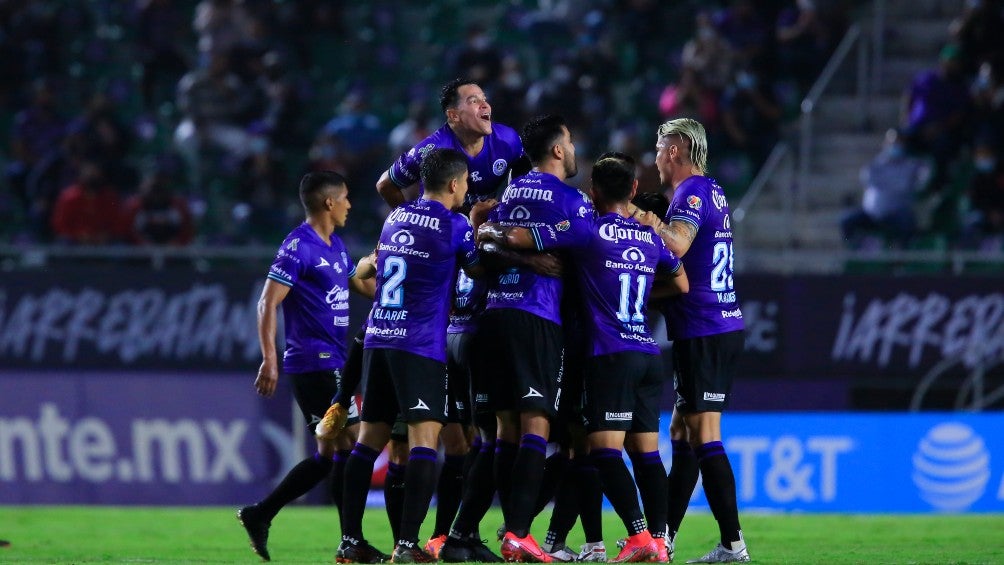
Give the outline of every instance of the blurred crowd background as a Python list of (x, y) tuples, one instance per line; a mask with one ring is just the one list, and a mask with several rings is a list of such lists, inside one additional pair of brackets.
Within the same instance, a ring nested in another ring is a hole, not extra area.
[[(373, 186), (395, 157), (444, 123), (438, 104), (438, 87), (456, 75), (480, 80), (493, 107), (493, 120), (518, 128), (532, 115), (561, 112), (570, 122), (580, 151), (580, 185), (594, 156), (611, 149), (640, 157), (642, 190), (658, 190), (658, 177), (652, 164), (655, 127), (665, 119), (690, 116), (708, 126), (712, 172), (735, 202), (798, 116), (799, 104), (848, 27), (872, 3), (861, 0), (598, 0), (433, 1), (423, 2), (312, 0), (0, 0), (0, 130), (8, 133), (1, 146), (0, 244), (50, 243), (96, 245), (274, 245), (303, 216), (295, 192), (300, 175), (311, 169), (336, 169), (348, 175), (353, 208), (343, 239), (357, 252), (372, 247), (386, 211)], [(1004, 231), (1004, 164), (997, 158), (1004, 144), (1004, 19), (1000, 0), (961, 1), (939, 56), (904, 89), (900, 121), (872, 127), (892, 129), (883, 148), (862, 172), (862, 202), (850, 202), (842, 226), (848, 247), (867, 245), (869, 234), (880, 234), (883, 244), (906, 246), (923, 229), (944, 231), (955, 247), (979, 246)], [(940, 194), (928, 211), (944, 221), (917, 223), (916, 204)]]

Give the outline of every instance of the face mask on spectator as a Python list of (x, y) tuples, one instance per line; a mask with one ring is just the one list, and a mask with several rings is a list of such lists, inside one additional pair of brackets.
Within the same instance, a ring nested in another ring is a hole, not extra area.
[(994, 157), (984, 156), (982, 157), (978, 157), (974, 159), (974, 166), (977, 171), (983, 173), (988, 173), (994, 171), (996, 164), (996, 160)]

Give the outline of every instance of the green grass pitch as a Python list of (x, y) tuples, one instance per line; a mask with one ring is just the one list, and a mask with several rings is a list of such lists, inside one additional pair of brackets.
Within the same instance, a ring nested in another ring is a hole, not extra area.
[[(249, 549), (245, 533), (235, 518), (235, 508), (220, 507), (194, 508), (98, 507), (25, 507), (0, 506), (0, 539), (11, 541), (10, 547), (0, 548), (0, 563), (256, 563), (258, 559)], [(740, 515), (753, 561), (761, 564), (921, 563), (940, 564), (1004, 563), (1004, 515), (868, 515), (746, 514)], [(296, 506), (285, 509), (273, 522), (269, 544), (274, 563), (331, 563), (340, 533), (334, 508)], [(711, 516), (705, 513), (690, 513), (685, 520), (677, 544), (676, 563), (700, 556), (715, 545), (718, 531)], [(384, 511), (374, 507), (366, 512), (365, 529), (369, 541), (388, 553), (392, 545)], [(623, 526), (611, 511), (604, 515), (604, 535), (611, 558), (616, 552), (615, 541), (624, 534)], [(495, 508), (483, 522), (483, 536), (492, 537), (502, 518)], [(534, 536), (542, 541), (549, 510), (534, 522)], [(577, 524), (568, 540), (576, 549), (584, 540)], [(431, 527), (433, 508), (422, 532), (427, 536)], [(493, 538), (488, 546), (498, 548)]]

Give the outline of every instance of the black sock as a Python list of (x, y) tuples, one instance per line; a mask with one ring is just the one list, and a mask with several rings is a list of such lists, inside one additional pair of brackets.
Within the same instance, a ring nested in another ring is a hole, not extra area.
[(384, 486), (385, 507), (394, 540), (399, 539), (400, 528), (404, 503), (405, 481), (407, 465), (401, 465), (394, 463), (389, 463), (385, 477)]
[(472, 466), (465, 482), (463, 499), (450, 535), (462, 539), (477, 532), (478, 526), (490, 507), (495, 493), (494, 469), (495, 451), (495, 441), (482, 442), (479, 455)]
[(685, 515), (699, 476), (699, 468), (696, 456), (688, 442), (683, 440), (672, 440), (672, 464), (667, 480), (667, 495), (668, 499), (667, 512), (667, 523), (669, 539), (674, 539)]
[(480, 450), (483, 443), (481, 437), (476, 435), (473, 440), (470, 448), (464, 458), (462, 472), (462, 476), (466, 479), (469, 475), (471, 468), (480, 454)]
[(641, 453), (637, 452), (629, 452), (632, 462), (636, 483), (642, 500), (642, 504), (649, 530), (655, 539), (665, 535), (667, 503), (666, 472), (658, 451)]
[(537, 516), (556, 495), (565, 476), (569, 461), (567, 454), (559, 451), (546, 459), (544, 465), (544, 470), (539, 493), (535, 504), (533, 516)]
[(289, 471), (281, 482), (265, 499), (258, 503), (258, 507), (267, 514), (270, 519), (276, 515), (285, 505), (308, 492), (328, 475), (332, 466), (332, 461), (316, 452), (314, 455), (301, 461)]
[(723, 446), (719, 440), (703, 444), (696, 452), (703, 479), (703, 485), (710, 508), (718, 523), (720, 529), (721, 543), (727, 548), (731, 548), (731, 542), (741, 540), (742, 536), (738, 515), (734, 474)]
[(410, 450), (404, 486), (403, 510), (401, 523), (396, 541), (417, 542), (420, 528), (426, 516), (431, 499), (436, 486), (436, 471), (438, 452), (434, 449), (426, 447), (414, 447)]
[(590, 456), (600, 475), (604, 493), (623, 522), (630, 535), (635, 535), (647, 528), (639, 505), (637, 490), (632, 478), (625, 464), (620, 450), (608, 448), (591, 449)]
[(545, 543), (552, 545), (565, 543), (569, 532), (574, 525), (579, 513), (579, 499), (581, 494), (576, 483), (574, 467), (569, 464), (566, 468), (565, 478), (559, 482), (545, 540)]
[(511, 475), (518, 478), (520, 489), (513, 488), (510, 494), (510, 516), (505, 517), (507, 529), (521, 539), (528, 535), (533, 516), (534, 507), (538, 496), (544, 469), (547, 445), (546, 438), (533, 434), (523, 434)]
[(344, 481), (344, 474), (345, 468), (348, 458), (352, 450), (338, 450), (333, 457), (333, 464), (330, 479), (330, 490), (333, 503), (340, 510), (342, 504), (342, 500)]
[(573, 469), (575, 482), (579, 497), (578, 502), (580, 519), (586, 542), (593, 543), (603, 541), (602, 516), (603, 491), (598, 471), (588, 455), (582, 454), (575, 457), (573, 461)]
[(437, 496), (437, 505), (435, 527), (432, 536), (444, 535), (449, 533), (450, 528), (456, 516), (461, 500), (464, 481), (463, 468), (466, 459), (466, 455), (446, 455), (440, 474), (436, 490)]
[(379, 452), (357, 442), (345, 465), (341, 513), (341, 530), (343, 535), (362, 540), (362, 520), (373, 472), (374, 463), (378, 456)]
[(500, 504), (503, 512), (504, 520), (508, 521), (511, 508), (511, 504), (510, 497), (512, 489), (512, 481), (513, 467), (517, 453), (517, 445), (500, 440), (497, 440), (496, 446), (493, 471)]

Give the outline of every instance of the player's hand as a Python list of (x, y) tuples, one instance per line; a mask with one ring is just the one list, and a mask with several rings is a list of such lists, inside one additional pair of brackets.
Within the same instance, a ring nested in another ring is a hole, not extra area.
[(323, 440), (333, 440), (344, 428), (347, 422), (348, 416), (348, 410), (337, 402), (330, 406), (321, 420), (315, 428), (315, 434), (318, 439)]
[(276, 364), (267, 360), (263, 360), (254, 383), (254, 386), (258, 394), (267, 398), (272, 396), (275, 391), (278, 378), (278, 368)]
[(640, 209), (632, 216), (640, 223), (652, 227), (657, 231), (660, 229), (663, 223), (657, 215), (649, 211), (641, 211)]
[(472, 226), (477, 227), (483, 224), (487, 219), (489, 213), (498, 203), (496, 199), (488, 199), (490, 200), (480, 201), (473, 204), (470, 211), (469, 216)]
[(563, 266), (561, 260), (556, 256), (550, 253), (534, 253), (526, 256), (526, 260), (531, 269), (539, 274), (556, 278), (561, 278), (563, 271)]
[(505, 238), (504, 228), (492, 222), (486, 222), (481, 224), (478, 230), (476, 239), (480, 242), (491, 241), (501, 243)]

